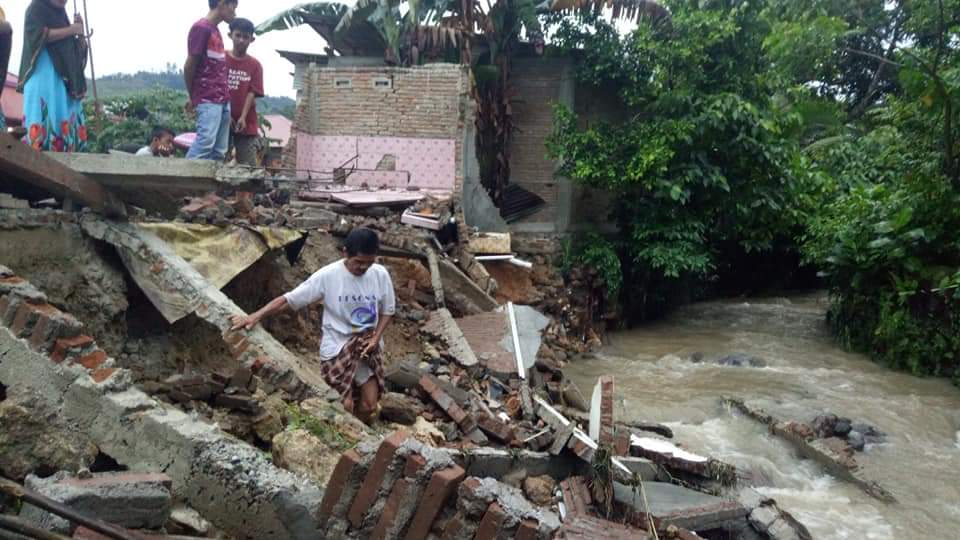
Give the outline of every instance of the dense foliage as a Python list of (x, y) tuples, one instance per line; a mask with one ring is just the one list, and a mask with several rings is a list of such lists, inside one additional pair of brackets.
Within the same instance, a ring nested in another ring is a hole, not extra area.
[(800, 260), (816, 268), (833, 295), (829, 323), (841, 341), (890, 365), (920, 374), (957, 375), (960, 364), (960, 152), (956, 134), (957, 97), (960, 93), (960, 0), (867, 0), (667, 0), (671, 20), (643, 26), (624, 35), (597, 17), (555, 19), (550, 33), (563, 54), (579, 50), (578, 80), (607, 95), (617, 93), (620, 110), (610, 117), (580, 117), (560, 107), (549, 151), (563, 162), (562, 172), (580, 183), (618, 192), (611, 218), (619, 232), (611, 239), (621, 260), (624, 281), (622, 301), (634, 316), (656, 316), (679, 300), (716, 292), (735, 275), (749, 274), (758, 260), (777, 262), (768, 268), (770, 276), (795, 273)]
[(799, 223), (792, 201), (804, 178), (796, 173), (799, 145), (787, 135), (794, 119), (771, 106), (772, 87), (766, 77), (762, 46), (764, 25), (758, 3), (698, 10), (693, 2), (673, 2), (671, 24), (645, 25), (622, 37), (611, 25), (595, 17), (560, 20), (555, 34), (564, 55), (572, 49), (582, 49), (578, 79), (601, 90), (616, 91), (627, 119), (581, 119), (563, 107), (557, 109), (555, 133), (548, 146), (552, 154), (563, 161), (563, 173), (586, 185), (618, 192), (612, 217), (620, 231), (619, 244), (630, 293), (623, 296), (629, 310), (641, 318), (656, 316), (679, 299), (690, 297), (690, 288), (704, 289), (712, 277), (738, 265), (753, 253), (784, 249)]

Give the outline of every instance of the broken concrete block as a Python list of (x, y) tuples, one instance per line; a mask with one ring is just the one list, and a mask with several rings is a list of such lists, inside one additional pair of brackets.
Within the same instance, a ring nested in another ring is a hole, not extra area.
[(467, 392), (455, 386), (450, 382), (441, 380), (416, 366), (408, 362), (399, 362), (389, 367), (385, 375), (387, 382), (394, 387), (400, 389), (405, 389), (418, 388), (421, 378), (425, 376), (455, 400), (459, 405), (464, 406), (469, 402), (470, 396)]
[(0, 472), (10, 478), (21, 480), (29, 474), (42, 469), (57, 470), (77, 470), (91, 465), (97, 456), (98, 448), (86, 435), (67, 428), (57, 421), (56, 413), (45, 411), (36, 401), (15, 399), (12, 397), (0, 402)]
[(190, 507), (181, 505), (174, 507), (171, 513), (169, 522), (166, 527), (168, 534), (175, 534), (206, 537), (213, 529), (213, 525), (201, 516), (200, 513)]
[[(138, 529), (158, 529), (168, 522), (172, 509), (171, 480), (166, 474), (121, 472), (96, 474), (84, 480), (62, 472), (43, 480), (34, 476), (27, 477), (26, 487), (97, 519), (124, 527)], [(24, 510), (24, 517), (48, 529), (68, 534), (72, 527), (69, 522), (28, 504)]]
[[(639, 489), (615, 482), (614, 487), (615, 500), (631, 510), (642, 513), (649, 513), (660, 521), (664, 527), (674, 525), (680, 528), (694, 530), (729, 529), (736, 530), (742, 528), (743, 520), (747, 515), (747, 509), (736, 500), (716, 497), (671, 484), (658, 482), (645, 482), (643, 486), (646, 497), (642, 496)], [(649, 508), (645, 505), (644, 500), (649, 503)]]
[(272, 439), (271, 452), (274, 464), (285, 469), (305, 476), (325, 486), (330, 479), (340, 458), (340, 452), (330, 447), (318, 438), (307, 431), (302, 429), (281, 432)]
[(403, 394), (388, 392), (381, 397), (380, 404), (381, 409), (380, 414), (384, 420), (406, 425), (413, 425), (424, 410), (424, 406), (419, 400)]
[(540, 506), (550, 506), (553, 502), (557, 486), (556, 482), (552, 477), (544, 475), (544, 476), (526, 478), (523, 483), (523, 490), (529, 500)]
[(575, 427), (572, 423), (562, 427), (555, 433), (553, 441), (549, 451), (553, 455), (559, 455), (567, 446), (574, 434)]
[(508, 444), (517, 438), (513, 427), (497, 418), (484, 412), (475, 415), (477, 426), (486, 434), (503, 444)]
[(419, 385), (422, 390), (428, 394), (431, 398), (453, 421), (457, 423), (465, 434), (469, 434), (477, 429), (476, 420), (465, 412), (455, 401), (428, 376), (423, 376), (420, 380)]
[(668, 441), (650, 437), (631, 436), (631, 454), (649, 459), (655, 463), (667, 468), (687, 472), (708, 480), (717, 480), (724, 485), (731, 485), (736, 482), (736, 470), (734, 466), (687, 451)]
[(466, 249), (473, 254), (492, 255), (500, 255), (512, 253), (511, 248), (511, 235), (508, 233), (481, 233), (476, 235), (472, 235), (468, 238)]
[(446, 301), (461, 304), (461, 310), (465, 313), (474, 314), (491, 311), (500, 305), (449, 260), (439, 260), (438, 268)]
[(496, 503), (503, 511), (503, 518), (501, 524), (504, 529), (514, 529), (524, 520), (538, 521), (540, 536), (550, 538), (560, 526), (559, 516), (550, 510), (535, 506), (528, 501), (521, 490), (512, 487), (491, 478), (480, 479), (475, 477), (470, 477), (463, 481), (458, 490), (459, 497), (457, 503), (457, 507), (464, 516), (475, 519), (479, 519), (487, 513), (491, 504)]

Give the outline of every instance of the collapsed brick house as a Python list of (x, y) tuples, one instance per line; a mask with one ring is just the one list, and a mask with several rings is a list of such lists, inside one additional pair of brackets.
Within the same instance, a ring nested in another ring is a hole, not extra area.
[[(409, 68), (385, 67), (382, 56), (367, 56), (362, 53), (336, 56), (280, 51), (294, 66), (294, 87), (297, 92), (297, 110), (294, 126), (296, 140), (287, 147), (286, 162), (289, 167), (332, 174), (334, 168), (350, 158), (343, 145), (355, 144), (362, 164), (375, 167), (384, 156), (383, 147), (404, 147), (397, 170), (422, 156), (443, 159), (448, 180), (442, 187), (463, 195), (466, 224), (486, 230), (505, 228), (502, 222), (494, 226), (496, 212), (480, 184), (480, 170), (476, 155), (474, 119), (475, 105), (470, 94), (471, 76), (468, 67), (449, 63), (433, 63)], [(580, 186), (557, 174), (558, 163), (547, 156), (546, 141), (553, 129), (553, 111), (556, 104), (566, 105), (587, 121), (616, 117), (615, 100), (597, 99), (593, 90), (575, 81), (575, 57), (540, 57), (531, 50), (513, 60), (512, 83), (518, 93), (512, 104), (517, 127), (511, 150), (511, 184), (524, 189), (500, 211), (508, 220), (510, 233), (563, 234), (606, 226), (606, 213), (610, 195)], [(413, 184), (431, 172), (411, 164)], [(425, 187), (438, 187), (428, 181)]]

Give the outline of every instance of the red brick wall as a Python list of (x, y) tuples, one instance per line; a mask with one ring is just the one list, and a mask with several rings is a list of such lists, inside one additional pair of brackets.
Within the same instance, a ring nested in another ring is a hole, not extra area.
[[(315, 67), (307, 71), (303, 96), (295, 118), (295, 129), (318, 135), (343, 135), (453, 139), (456, 143), (456, 185), (461, 187), (463, 179), (463, 144), (465, 123), (472, 120), (469, 90), (470, 79), (467, 68), (453, 64), (433, 64), (414, 68), (367, 67)], [(392, 87), (384, 89), (374, 87), (374, 80), (385, 78), (392, 82)], [(337, 87), (337, 80), (350, 81), (349, 87)]]

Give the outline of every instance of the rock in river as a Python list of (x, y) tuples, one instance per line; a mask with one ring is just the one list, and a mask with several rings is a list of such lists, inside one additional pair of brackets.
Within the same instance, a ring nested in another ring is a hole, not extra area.
[(742, 353), (737, 353), (721, 358), (716, 362), (720, 365), (735, 367), (766, 367), (767, 363), (762, 359)]

